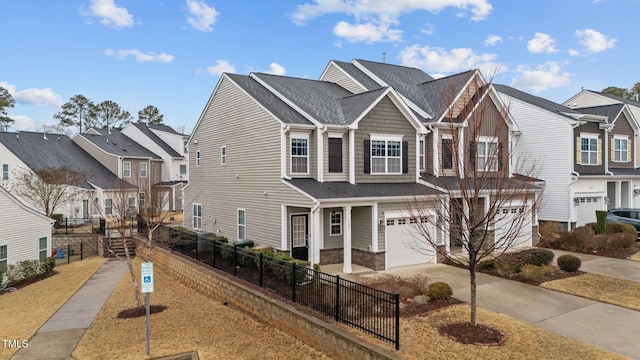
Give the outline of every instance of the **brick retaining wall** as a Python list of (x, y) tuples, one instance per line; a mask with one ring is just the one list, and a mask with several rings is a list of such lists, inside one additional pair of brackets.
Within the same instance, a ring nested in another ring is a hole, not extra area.
[[(249, 314), (261, 321), (276, 327), (292, 335), (311, 346), (337, 359), (400, 359), (395, 353), (379, 346), (368, 343), (347, 331), (338, 327), (302, 313), (286, 302), (272, 298), (234, 279), (218, 274), (216, 270), (204, 265), (196, 263), (175, 252), (157, 247), (152, 250), (154, 266), (158, 268), (180, 282), (210, 297), (224, 301), (228, 301), (229, 305)], [(137, 247), (137, 254), (142, 258), (146, 258), (147, 247)]]
[(66, 234), (62, 235), (52, 235), (52, 251), (61, 247), (66, 254), (68, 251), (68, 245), (70, 245), (75, 256), (80, 254), (80, 243), (82, 243), (83, 256), (87, 256), (98, 255), (98, 243), (101, 235), (89, 234)]

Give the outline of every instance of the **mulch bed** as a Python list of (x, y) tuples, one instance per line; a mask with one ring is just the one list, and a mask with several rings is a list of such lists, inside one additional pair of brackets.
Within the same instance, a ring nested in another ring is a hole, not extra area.
[(15, 289), (20, 289), (32, 284), (53, 276), (57, 275), (59, 271), (53, 270), (47, 273), (40, 274), (31, 278), (26, 279), (22, 280), (15, 284), (10, 286), (17, 288)]
[(452, 305), (462, 304), (464, 302), (454, 298), (451, 298), (447, 300), (430, 300), (426, 302), (419, 303), (414, 301), (412, 302), (404, 302), (400, 310), (400, 317), (403, 318), (424, 315), (429, 312), (445, 308)]
[(498, 346), (504, 344), (508, 337), (507, 335), (498, 330), (485, 325), (480, 324), (473, 326), (469, 323), (451, 323), (440, 326), (438, 330), (440, 334), (448, 337), (455, 341), (465, 344), (469, 344), (485, 346)]
[[(121, 311), (117, 316), (117, 318), (122, 319), (127, 319), (139, 317), (146, 316), (146, 307), (137, 307)], [(150, 313), (151, 314), (159, 313), (167, 309), (167, 307), (163, 305), (149, 305)]]

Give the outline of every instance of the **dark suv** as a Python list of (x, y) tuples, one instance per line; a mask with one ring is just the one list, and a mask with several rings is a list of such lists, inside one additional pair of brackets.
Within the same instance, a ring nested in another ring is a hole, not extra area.
[(619, 208), (617, 209), (609, 209), (607, 216), (607, 222), (613, 222), (626, 223), (634, 226), (638, 232), (640, 238), (640, 209)]

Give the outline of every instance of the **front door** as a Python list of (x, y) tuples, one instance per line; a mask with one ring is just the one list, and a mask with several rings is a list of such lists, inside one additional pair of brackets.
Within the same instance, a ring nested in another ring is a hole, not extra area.
[(307, 261), (308, 259), (308, 217), (307, 213), (302, 215), (291, 215), (291, 256), (296, 259)]

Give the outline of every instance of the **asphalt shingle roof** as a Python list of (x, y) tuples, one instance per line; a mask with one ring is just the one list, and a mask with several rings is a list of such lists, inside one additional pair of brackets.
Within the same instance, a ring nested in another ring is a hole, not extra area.
[(354, 79), (368, 90), (372, 90), (380, 87), (380, 85), (373, 80), (367, 75), (351, 63), (342, 61), (332, 60), (333, 62), (348, 74)]
[(26, 132), (13, 133), (0, 132), (0, 142), (32, 170), (36, 171), (66, 167), (86, 174), (88, 183), (82, 184), (84, 188), (91, 189), (93, 184), (103, 189), (132, 189), (136, 187), (119, 178), (100, 163), (78, 145), (65, 135), (47, 134), (45, 140), (44, 133)]
[(170, 156), (174, 158), (181, 158), (184, 157), (180, 154), (169, 145), (165, 142), (157, 135), (152, 131), (150, 129), (150, 125), (145, 123), (140, 122), (131, 123), (146, 136), (159, 146)]
[(554, 113), (564, 116), (571, 117), (567, 114), (583, 114), (576, 110), (543, 98), (535, 96), (506, 85), (493, 84), (497, 91), (504, 94), (528, 103)]
[(293, 109), (283, 101), (265, 88), (249, 76), (233, 74), (226, 74), (230, 79), (271, 112), (281, 121), (288, 124), (299, 124), (312, 125), (312, 123), (299, 113)]
[(617, 101), (623, 103), (637, 107), (640, 107), (640, 102), (632, 100), (619, 97), (614, 95), (596, 91), (590, 90), (585, 90), (587, 91), (601, 95)]
[(436, 195), (441, 193), (432, 188), (416, 183), (374, 183), (352, 184), (345, 182), (327, 182), (321, 183), (313, 179), (301, 178), (288, 180), (290, 184), (317, 199), (328, 199), (386, 197), (430, 195)]
[(152, 129), (169, 133), (176, 134), (174, 135), (188, 136), (188, 135), (180, 133), (176, 131), (171, 127), (163, 124), (148, 124), (148, 128)]
[[(433, 117), (433, 121), (437, 121), (443, 116), (450, 105), (464, 88), (464, 87), (475, 74), (475, 70), (472, 70), (426, 82), (415, 86), (422, 93), (421, 97), (424, 102), (429, 105), (430, 113)], [(417, 105), (421, 105), (419, 102)]]
[(617, 118), (625, 105), (624, 103), (617, 103), (619, 104), (604, 105), (600, 106), (577, 108), (573, 109), (583, 114), (589, 114), (593, 115), (606, 116), (608, 124), (612, 124)]
[(78, 134), (75, 136), (80, 136), (86, 139), (98, 147), (106, 152), (117, 156), (150, 158), (152, 159), (161, 160), (160, 157), (117, 130), (113, 129), (112, 130), (91, 128), (100, 134), (84, 133)]

